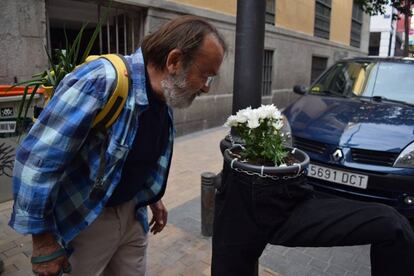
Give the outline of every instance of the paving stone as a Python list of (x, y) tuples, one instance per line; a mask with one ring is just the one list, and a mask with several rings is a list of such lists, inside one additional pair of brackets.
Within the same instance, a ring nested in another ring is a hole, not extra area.
[(282, 274), (278, 273), (268, 269), (268, 268), (259, 267), (259, 275), (262, 276), (283, 276)]
[(306, 265), (311, 261), (312, 257), (303, 253), (299, 250), (291, 250), (286, 253), (286, 256), (288, 259), (295, 260), (296, 263), (299, 263), (303, 265)]
[(318, 270), (324, 271), (329, 265), (329, 263), (322, 261), (318, 259), (312, 259), (310, 263), (309, 262), (309, 266)]
[(361, 246), (361, 251), (357, 256), (356, 254), (354, 260), (357, 262), (361, 263), (361, 264), (366, 266), (366, 265), (370, 266), (370, 247), (369, 245), (367, 246)]
[(353, 258), (342, 258), (337, 255), (335, 257), (334, 255), (331, 261), (332, 264), (335, 265), (339, 266), (345, 270), (353, 272), (357, 272), (361, 265), (358, 261), (357, 263)]
[(179, 262), (178, 262), (173, 265), (175, 266), (170, 266), (156, 272), (158, 273), (153, 275), (165, 276), (182, 275), (182, 270), (183, 272), (186, 268), (187, 267), (183, 264)]
[(180, 262), (187, 266), (191, 266), (197, 259), (194, 255), (195, 254), (188, 253), (186, 254), (179, 259)]
[(330, 276), (330, 275), (323, 271), (318, 269), (319, 268), (316, 268), (312, 267), (307, 273), (306, 271), (306, 276)]
[(353, 259), (354, 257), (356, 252), (354, 252), (355, 248), (356, 247), (335, 247), (335, 250), (332, 251), (332, 256), (333, 254), (334, 258), (347, 259)]
[(334, 276), (342, 276), (346, 274), (344, 273), (348, 272), (344, 269), (338, 266), (334, 265), (330, 265), (327, 269), (326, 271), (329, 275)]
[(272, 245), (268, 244), (266, 247), (265, 251), (270, 251), (275, 252), (282, 255), (286, 255), (286, 253), (290, 250), (292, 250), (292, 248), (282, 246)]
[(356, 274), (352, 272), (348, 272), (344, 275), (347, 276), (362, 276), (360, 274)]
[(180, 274), (180, 275), (185, 276), (202, 276), (209, 275), (210, 269), (210, 267), (204, 263), (202, 262), (195, 262), (197, 263), (193, 263), (191, 266), (187, 266)]
[(356, 274), (360, 276), (369, 276), (371, 275), (371, 271), (370, 267), (366, 266), (361, 266), (363, 267), (360, 267)]
[(320, 260), (328, 262), (331, 260), (332, 256), (332, 248), (309, 248), (305, 249), (306, 254)]
[(286, 270), (280, 270), (281, 273), (287, 276), (300, 276), (307, 275), (305, 274), (309, 271), (309, 267), (305, 265), (292, 261), (288, 267), (287, 266)]
[(260, 265), (269, 268), (274, 271), (278, 272), (282, 272), (282, 273), (287, 270), (290, 264), (289, 260), (284, 256), (282, 255), (278, 255), (274, 254), (270, 255), (266, 254), (262, 254), (262, 255), (259, 260)]

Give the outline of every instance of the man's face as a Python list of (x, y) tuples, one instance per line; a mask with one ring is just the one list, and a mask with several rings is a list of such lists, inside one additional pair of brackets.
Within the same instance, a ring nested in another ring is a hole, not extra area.
[(196, 96), (202, 93), (208, 93), (210, 86), (213, 77), (217, 75), (218, 71), (223, 59), (223, 49), (217, 39), (217, 38), (212, 35), (207, 35), (202, 44), (193, 61), (187, 66), (181, 69), (178, 73), (173, 75), (169, 74), (165, 79), (161, 81), (164, 96), (166, 101), (169, 106), (179, 108), (184, 108), (190, 106)]
[(185, 108), (191, 105), (191, 104), (195, 98), (197, 93), (193, 89), (189, 88), (186, 80), (187, 78), (187, 73), (185, 69), (184, 71), (175, 76), (171, 75), (167, 75), (166, 79), (161, 81), (161, 85), (163, 90), (163, 94), (167, 104), (172, 107), (177, 108)]

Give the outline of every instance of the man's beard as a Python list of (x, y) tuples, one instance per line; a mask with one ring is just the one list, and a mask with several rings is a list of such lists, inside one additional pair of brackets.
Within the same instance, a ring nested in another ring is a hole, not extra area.
[(197, 92), (188, 88), (186, 81), (187, 70), (185, 70), (177, 76), (168, 75), (165, 79), (161, 81), (162, 91), (163, 89), (163, 94), (167, 104), (172, 107), (177, 108), (185, 108), (191, 105), (197, 94)]

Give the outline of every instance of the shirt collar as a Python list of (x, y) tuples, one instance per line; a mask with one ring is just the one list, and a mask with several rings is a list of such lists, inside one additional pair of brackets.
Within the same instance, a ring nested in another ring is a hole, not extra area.
[(147, 88), (147, 81), (145, 71), (146, 72), (144, 59), (141, 48), (138, 48), (136, 52), (129, 56), (126, 56), (127, 61), (128, 60), (131, 67), (131, 71), (132, 89), (136, 96), (136, 104), (146, 106), (149, 104), (146, 90)]

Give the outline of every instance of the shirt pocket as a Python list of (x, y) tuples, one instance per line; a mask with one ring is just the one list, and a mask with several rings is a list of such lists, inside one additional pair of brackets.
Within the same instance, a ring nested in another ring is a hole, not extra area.
[(130, 150), (130, 148), (128, 145), (122, 144), (119, 141), (115, 140), (111, 140), (107, 148), (105, 156), (106, 156), (106, 167), (109, 169), (117, 164), (117, 163), (125, 160), (127, 155)]

